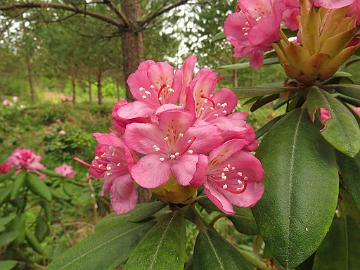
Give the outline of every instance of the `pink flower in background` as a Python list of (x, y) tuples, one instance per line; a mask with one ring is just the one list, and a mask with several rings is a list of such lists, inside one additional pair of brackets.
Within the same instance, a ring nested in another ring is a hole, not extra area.
[(10, 163), (6, 162), (2, 162), (4, 163), (0, 164), (0, 174), (6, 174), (11, 170), (13, 166)]
[(123, 214), (130, 211), (135, 208), (138, 196), (135, 188), (135, 184), (129, 173), (129, 167), (131, 167), (134, 161), (132, 155), (127, 147), (122, 140), (113, 133), (105, 134), (95, 133), (94, 135), (99, 144), (96, 148), (94, 161), (90, 164), (87, 164), (77, 158), (74, 159), (90, 167), (88, 172), (95, 178), (103, 178), (104, 182), (101, 194), (103, 196), (109, 192), (112, 208), (118, 214)]
[(155, 188), (167, 182), (172, 174), (175, 176), (178, 183), (184, 186), (188, 185), (196, 170), (196, 166), (199, 161), (199, 154), (205, 154), (211, 151), (215, 147), (221, 144), (223, 140), (219, 131), (214, 125), (193, 126), (196, 120), (194, 116), (190, 113), (180, 109), (173, 109), (164, 111), (156, 115), (156, 122), (147, 124), (143, 123), (134, 123), (127, 126), (124, 136), (126, 144), (133, 150), (145, 156), (140, 159), (131, 169), (131, 174), (137, 183), (141, 186), (147, 188)]
[(5, 106), (9, 106), (13, 105), (13, 102), (12, 101), (8, 99), (4, 99), (2, 102), (3, 105)]
[(68, 178), (74, 178), (75, 174), (75, 171), (74, 171), (72, 166), (66, 164), (62, 164), (62, 165), (54, 169), (55, 172), (64, 176)]
[(234, 47), (234, 57), (249, 57), (250, 59), (251, 66), (256, 69), (260, 68), (263, 65), (264, 53), (272, 49), (272, 43), (276, 42), (279, 38), (280, 30), (280, 25), (284, 8), (283, 2), (279, 0), (239, 0), (238, 5), (240, 11), (232, 14), (225, 19), (224, 32), (227, 39)]
[(200, 158), (202, 162), (199, 164), (197, 172), (191, 182), (192, 185), (196, 187), (204, 185), (205, 192), (209, 199), (220, 209), (227, 214), (234, 214), (233, 205), (240, 207), (253, 207), (261, 197), (264, 191), (264, 187), (263, 183), (264, 173), (261, 163), (256, 157), (242, 148), (248, 143), (244, 140), (237, 139), (228, 141), (221, 146), (215, 149), (210, 153), (208, 158), (204, 156)]
[(25, 169), (29, 171), (39, 172), (37, 171), (46, 168), (40, 163), (41, 159), (42, 158), (38, 155), (34, 154), (31, 150), (27, 149), (16, 149), (11, 155), (8, 160), (8, 163), (12, 166), (16, 167), (17, 170), (21, 169)]

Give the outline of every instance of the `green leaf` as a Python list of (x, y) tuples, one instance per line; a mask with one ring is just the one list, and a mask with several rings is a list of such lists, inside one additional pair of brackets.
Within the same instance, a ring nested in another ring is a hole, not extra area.
[(0, 191), (0, 206), (5, 202), (9, 200), (10, 199), (10, 195), (13, 189), (12, 185), (7, 187), (1, 188)]
[(315, 256), (313, 270), (356, 270), (360, 269), (360, 229), (356, 223), (350, 218), (341, 217), (343, 218), (335, 218), (330, 230)]
[(261, 86), (263, 87), (258, 87), (244, 88), (240, 87), (236, 88), (233, 88), (234, 92), (241, 98), (253, 97), (260, 96), (278, 94), (284, 92), (288, 90), (289, 89), (285, 87), (273, 86)]
[[(246, 62), (244, 63), (231, 64), (229, 65), (221, 66), (217, 69), (228, 70), (235, 70), (246, 69), (250, 68), (250, 63), (248, 62)], [(271, 57), (273, 58), (264, 59), (264, 65), (268, 65), (279, 64), (279, 61), (277, 57)]]
[(198, 200), (198, 202), (201, 206), (202, 207), (208, 211), (209, 212), (216, 211), (220, 212), (219, 208), (216, 207), (209, 199), (205, 197), (206, 198), (202, 198)]
[(237, 230), (241, 233), (249, 235), (257, 235), (259, 232), (253, 215), (250, 209), (238, 208), (236, 208), (236, 214), (227, 216), (232, 222)]
[(222, 31), (218, 33), (214, 36), (213, 35), (212, 42), (214, 42), (225, 39), (225, 35), (223, 31)]
[(7, 260), (5, 261), (0, 261), (0, 269), (3, 270), (10, 270), (14, 268), (17, 264), (19, 262), (11, 260)]
[(114, 213), (111, 214), (102, 219), (96, 226), (95, 229), (96, 231), (101, 230), (106, 230), (107, 226), (113, 226), (117, 221), (120, 225), (121, 223), (125, 219), (126, 221), (133, 222), (140, 222), (145, 220), (151, 217), (160, 210), (167, 205), (162, 202), (158, 201), (154, 201), (156, 202), (142, 203), (138, 204), (136, 208), (130, 212), (124, 215), (117, 215)]
[(14, 231), (17, 232), (17, 236), (15, 242), (15, 244), (20, 244), (24, 242), (25, 240), (25, 229), (26, 215), (24, 214), (18, 214), (12, 222), (7, 226), (8, 230)]
[(6, 225), (12, 221), (16, 216), (16, 215), (17, 214), (13, 213), (8, 216), (0, 218), (0, 232), (4, 230), (5, 230), (5, 225)]
[(279, 94), (274, 94), (272, 95), (266, 96), (259, 99), (251, 106), (250, 111), (253, 112), (267, 104), (279, 98)]
[(20, 191), (20, 190), (23, 186), (27, 177), (27, 173), (26, 172), (22, 170), (16, 177), (14, 182), (12, 191), (11, 192), (10, 199), (13, 200), (17, 197)]
[(145, 236), (134, 250), (125, 266), (124, 270), (183, 270), (185, 261), (185, 251), (186, 239), (184, 218), (181, 212), (175, 210), (175, 212), (160, 217), (158, 222)]
[(73, 247), (67, 250), (53, 261), (48, 267), (47, 270), (75, 270), (82, 269), (91, 270), (106, 269), (115, 263), (119, 265), (125, 262), (133, 249), (145, 233), (154, 225), (153, 221), (142, 223), (131, 223), (124, 220), (120, 223), (116, 220), (113, 225), (109, 224), (103, 229), (98, 229), (95, 233)]
[(272, 127), (285, 115), (281, 115), (281, 116), (276, 117), (271, 120), (262, 127), (256, 131), (256, 137), (257, 139), (261, 137), (266, 134), (266, 133), (272, 129)]
[(346, 155), (353, 157), (360, 151), (360, 128), (355, 118), (349, 110), (338, 100), (330, 94), (323, 90), (313, 87), (310, 91), (307, 100), (307, 106), (310, 116), (313, 116), (315, 112), (322, 108), (326, 108), (330, 111), (331, 118), (326, 122), (325, 127), (321, 130), (321, 134), (325, 139), (328, 142), (335, 148)]
[(197, 238), (194, 250), (193, 261), (193, 270), (203, 270), (207, 269), (216, 270), (249, 270), (255, 269), (250, 265), (249, 265), (240, 253), (229, 243), (220, 236), (217, 232), (212, 229), (208, 229), (200, 232)]
[(26, 231), (26, 235), (25, 233), (26, 239), (31, 248), (38, 253), (46, 256), (46, 252), (45, 251), (41, 245), (41, 244), (33, 233), (27, 230)]
[(336, 207), (339, 189), (339, 182), (334, 153), (333, 149), (324, 141), (304, 110), (298, 109), (291, 112), (277, 123), (269, 133), (264, 137), (257, 154), (263, 165), (265, 172), (265, 191), (262, 198), (253, 210), (254, 216), (264, 241), (278, 261), (288, 269), (292, 269), (304, 261), (316, 250), (325, 236), (331, 224)]
[(160, 201), (154, 201), (156, 202), (144, 203), (140, 204), (132, 211), (126, 215), (125, 214), (125, 219), (131, 222), (139, 222), (144, 220), (152, 216), (166, 206), (167, 205)]
[(17, 232), (12, 231), (10, 232), (6, 232), (0, 233), (0, 247), (6, 246), (7, 245), (12, 242), (16, 239), (18, 234), (17, 233)]
[(328, 89), (333, 89), (342, 94), (346, 96), (347, 96), (360, 100), (360, 85), (352, 84), (333, 84), (331, 85), (324, 85), (323, 88)]
[(46, 219), (50, 224), (52, 221), (52, 216), (51, 205), (47, 200), (44, 200), (40, 201), (40, 204), (42, 208), (43, 209), (45, 214)]
[(38, 217), (35, 228), (35, 234), (37, 239), (41, 242), (49, 235), (50, 231), (49, 225), (48, 224), (46, 220), (43, 216), (39, 216), (41, 217)]
[(39, 170), (39, 171), (47, 176), (51, 177), (62, 178), (66, 178), (65, 176), (54, 172), (54, 171), (47, 170), (45, 169), (41, 169), (43, 170)]
[(353, 158), (351, 158), (343, 154), (339, 153), (337, 153), (337, 159), (339, 167), (340, 173), (345, 183), (345, 187), (348, 192), (350, 193), (355, 205), (356, 205), (357, 209), (360, 210), (360, 154)]
[(51, 201), (52, 197), (51, 192), (47, 185), (34, 174), (30, 173), (29, 172), (26, 183), (27, 183), (28, 188), (35, 194), (38, 195), (43, 198), (47, 200), (47, 201)]

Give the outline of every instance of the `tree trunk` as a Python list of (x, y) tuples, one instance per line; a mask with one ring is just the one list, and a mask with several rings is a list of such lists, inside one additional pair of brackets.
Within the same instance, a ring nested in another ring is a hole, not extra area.
[(102, 95), (102, 72), (99, 72), (97, 78), (97, 92), (98, 104), (101, 105), (102, 103), (103, 96)]
[(120, 98), (120, 87), (119, 82), (116, 82), (116, 91), (117, 99), (119, 102)]
[(29, 88), (31, 100), (32, 103), (34, 104), (36, 100), (36, 94), (34, 86), (33, 75), (32, 65), (30, 57), (27, 54), (26, 59), (26, 61), (28, 74), (28, 78)]
[(76, 82), (75, 77), (73, 77), (71, 78), (72, 88), (72, 103), (75, 104), (76, 102)]
[(92, 103), (92, 84), (90, 80), (88, 82), (88, 91), (89, 99), (89, 103)]
[[(130, 74), (136, 70), (139, 64), (143, 61), (144, 55), (143, 32), (139, 31), (131, 27), (122, 34), (122, 45), (123, 67), (123, 73), (125, 80), (127, 79)], [(133, 24), (140, 18), (141, 14), (141, 9), (140, 0), (122, 0), (122, 7), (123, 11), (126, 15), (129, 21)], [(126, 99), (132, 100), (133, 98), (126, 84)]]

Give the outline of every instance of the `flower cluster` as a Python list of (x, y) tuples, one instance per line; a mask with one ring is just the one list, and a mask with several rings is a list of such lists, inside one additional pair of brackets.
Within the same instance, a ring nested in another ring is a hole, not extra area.
[(109, 193), (113, 209), (119, 214), (125, 213), (133, 209), (137, 202), (136, 185), (152, 190), (162, 200), (172, 203), (186, 203), (192, 200), (196, 195), (198, 187), (202, 187), (206, 195), (219, 209), (228, 214), (234, 213), (233, 205), (241, 207), (252, 207), (261, 198), (264, 188), (262, 181), (264, 174), (260, 161), (250, 152), (258, 148), (253, 128), (245, 121), (247, 113), (233, 112), (237, 102), (237, 97), (230, 89), (224, 88), (214, 91), (219, 80), (216, 73), (209, 69), (201, 69), (194, 77), (194, 69), (197, 59), (191, 55), (177, 71), (170, 65), (164, 62), (144, 61), (128, 79), (128, 84), (135, 101), (131, 102), (121, 101), (115, 105), (112, 111), (114, 131), (108, 134), (94, 134), (98, 144), (95, 153), (95, 158), (89, 166), (89, 173), (95, 178), (104, 178), (102, 195)]
[(0, 165), (0, 173), (5, 174), (6, 174), (13, 168), (14, 168), (18, 171), (22, 169), (25, 170), (34, 172), (38, 174), (41, 178), (45, 177), (39, 170), (45, 169), (44, 165), (40, 163), (41, 159), (41, 157), (40, 156), (35, 154), (32, 150), (28, 149), (17, 149), (13, 151), (13, 152), (6, 161), (1, 164)]
[[(271, 50), (274, 43), (279, 41), (281, 36), (281, 24), (293, 31), (299, 30), (297, 43), (302, 40), (301, 35), (302, 28), (300, 24), (301, 19), (299, 19), (301, 8), (300, 2), (304, 5), (306, 5), (308, 10), (314, 7), (326, 9), (328, 11), (321, 14), (328, 14), (323, 18), (324, 20), (321, 24), (321, 29), (325, 28), (326, 20), (330, 21), (330, 19), (333, 15), (333, 10), (341, 9), (345, 8), (348, 17), (354, 17), (358, 24), (360, 23), (360, 0), (306, 0), (302, 1), (296, 0), (238, 0), (238, 5), (235, 13), (231, 14), (226, 20), (224, 26), (225, 35), (230, 43), (234, 46), (234, 57), (249, 57), (252, 68), (259, 68), (263, 65), (264, 53)], [(335, 33), (339, 33), (340, 30), (335, 29), (338, 25), (334, 24), (333, 27)], [(316, 23), (312, 21), (311, 26), (316, 28)], [(334, 43), (334, 39), (327, 42)], [(352, 24), (349, 20), (348, 24)], [(313, 34), (316, 36), (320, 34)]]
[(62, 164), (54, 169), (54, 173), (55, 172), (61, 175), (62, 175), (67, 178), (74, 178), (75, 174), (75, 172), (72, 167), (72, 166), (66, 164)]

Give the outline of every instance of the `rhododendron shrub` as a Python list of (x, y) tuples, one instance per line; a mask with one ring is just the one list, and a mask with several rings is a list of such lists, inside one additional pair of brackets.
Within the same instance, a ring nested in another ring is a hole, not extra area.
[[(346, 67), (359, 62), (358, 52), (360, 47), (359, 38), (360, 0), (324, 1), (308, 0), (293, 1), (259, 0), (253, 1), (239, 0), (236, 9), (225, 19), (224, 26), (225, 37), (234, 48), (235, 57), (244, 57), (250, 59), (250, 67), (258, 69), (264, 64), (281, 64), (287, 77), (281, 82), (250, 88), (239, 87), (235, 90), (250, 103), (252, 112), (266, 105), (273, 105), (276, 116), (267, 123), (257, 132), (261, 144), (256, 152), (256, 157), (261, 163), (265, 172), (263, 196), (252, 210), (261, 236), (264, 241), (266, 251), (270, 253), (270, 264), (274, 259), (277, 263), (270, 269), (344, 269), (348, 267), (355, 269), (360, 267), (356, 261), (358, 245), (342, 245), (350, 238), (360, 234), (359, 222), (360, 204), (359, 182), (360, 178), (360, 133), (359, 122), (360, 86), (355, 83)], [(244, 67), (244, 63), (222, 67), (226, 69), (239, 69)], [(209, 185), (212, 181), (200, 175), (201, 181)], [(232, 201), (229, 197), (226, 210), (230, 213)], [(222, 190), (214, 189), (227, 198)]]
[[(47, 257), (46, 251), (41, 244), (50, 233), (51, 215), (51, 207), (54, 203), (52, 194), (56, 194), (56, 201), (63, 204), (65, 199), (59, 196), (58, 190), (64, 188), (61, 180), (67, 177), (74, 177), (74, 172), (70, 166), (64, 164), (60, 166), (53, 172), (46, 169), (42, 162), (42, 157), (29, 149), (16, 149), (11, 154), (0, 166), (0, 244), (2, 248), (2, 255), (6, 258), (16, 256), (26, 247), (30, 247), (36, 252)], [(35, 220), (33, 216), (27, 214), (28, 209), (34, 206), (34, 202), (41, 210)], [(0, 264), (0, 268), (8, 269), (5, 264)], [(7, 250), (6, 246), (10, 247)]]

